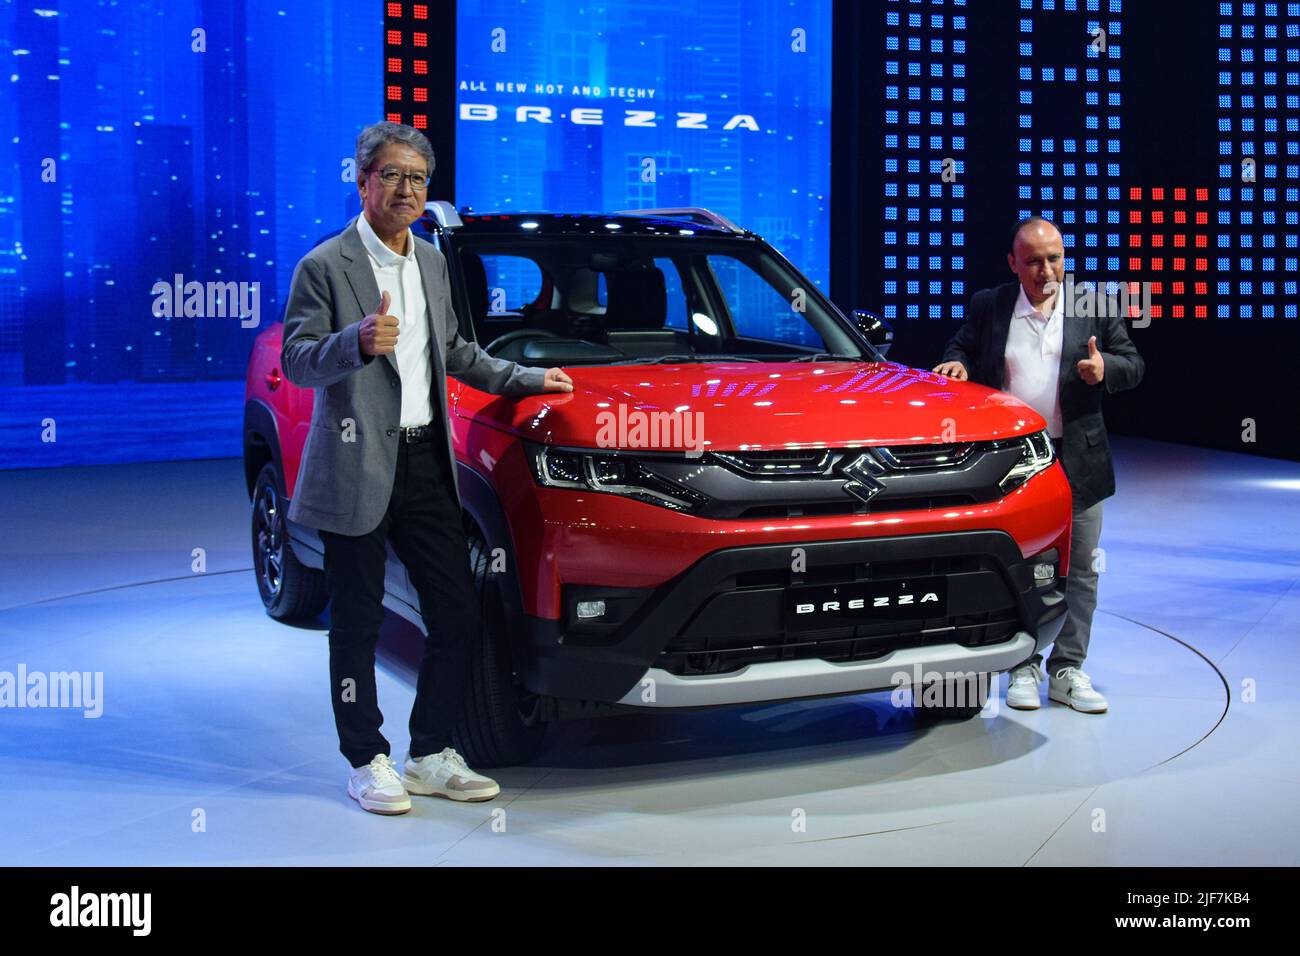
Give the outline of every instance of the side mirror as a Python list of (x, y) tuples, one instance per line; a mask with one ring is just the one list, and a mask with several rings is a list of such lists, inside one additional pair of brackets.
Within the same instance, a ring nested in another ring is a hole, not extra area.
[(893, 342), (894, 334), (892, 327), (887, 321), (870, 311), (855, 308), (853, 315), (858, 328), (871, 344), (880, 352), (882, 356), (886, 355)]

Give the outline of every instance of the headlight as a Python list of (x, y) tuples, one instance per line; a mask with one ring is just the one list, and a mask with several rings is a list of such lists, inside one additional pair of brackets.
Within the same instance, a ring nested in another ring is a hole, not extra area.
[(633, 456), (622, 454), (534, 445), (529, 447), (528, 455), (535, 479), (542, 486), (585, 490), (624, 496), (680, 511), (694, 511), (708, 500), (703, 496), (655, 474)]
[(1023, 449), (1021, 458), (1008, 472), (998, 485), (1004, 495), (1018, 487), (1030, 478), (1048, 468), (1055, 460), (1053, 446), (1046, 430), (1022, 438)]

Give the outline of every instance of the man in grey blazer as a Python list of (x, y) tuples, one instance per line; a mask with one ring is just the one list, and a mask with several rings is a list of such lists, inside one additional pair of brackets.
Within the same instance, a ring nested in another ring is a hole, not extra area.
[[(1115, 479), (1101, 407), (1103, 395), (1138, 386), (1145, 367), (1119, 315), (1077, 315), (1063, 303), (1064, 251), (1061, 234), (1052, 222), (1031, 216), (1016, 225), (1007, 262), (1018, 280), (974, 294), (966, 320), (948, 344), (936, 372), (1011, 392), (1043, 415), (1072, 489), (1073, 521), (1066, 591), (1067, 617), (1048, 660), (1049, 698), (1084, 713), (1103, 713), (1109, 705), (1082, 669), (1089, 645), (1092, 619), (1096, 607), (1098, 574), (1094, 562), (1101, 530), (1103, 500), (1115, 492)], [(1011, 672), (1006, 703), (1016, 709), (1038, 709), (1041, 655), (1036, 654)]]
[[(461, 715), (469, 668), (468, 643), (479, 628), (445, 402), (448, 373), (480, 390), (510, 396), (572, 391), (572, 380), (560, 369), (531, 369), (491, 357), (459, 335), (444, 256), (429, 243), (416, 240), (408, 227), (422, 214), (435, 158), (425, 136), (411, 127), (385, 121), (362, 130), (355, 149), (362, 213), (337, 235), (316, 246), (296, 266), (286, 307), (281, 362), (290, 382), (315, 389), (313, 416), (288, 517), (320, 531), (331, 603), (330, 654), (331, 700), (342, 753), (353, 767), (347, 793), (369, 812), (392, 814), (408, 812), (411, 792), (463, 800), (487, 800), (500, 792), (496, 782), (469, 769), (451, 745), (451, 731)], [(374, 673), (375, 649), (383, 616), (384, 571), (389, 540), (407, 570), (418, 595), (427, 632), (410, 721), (411, 746), (400, 777), (382, 733)]]

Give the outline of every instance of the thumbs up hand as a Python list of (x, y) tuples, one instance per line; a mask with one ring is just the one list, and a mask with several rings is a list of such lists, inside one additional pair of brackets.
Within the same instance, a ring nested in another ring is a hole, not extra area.
[(1090, 337), (1088, 344), (1089, 352), (1088, 358), (1081, 360), (1077, 363), (1077, 369), (1084, 382), (1090, 385), (1096, 385), (1104, 379), (1104, 360), (1102, 353), (1098, 351), (1096, 344), (1096, 335)]
[(366, 354), (373, 355), (392, 354), (395, 350), (398, 334), (398, 319), (387, 312), (392, 302), (389, 292), (383, 291), (380, 303), (375, 312), (368, 315), (362, 321), (359, 332), (361, 350)]

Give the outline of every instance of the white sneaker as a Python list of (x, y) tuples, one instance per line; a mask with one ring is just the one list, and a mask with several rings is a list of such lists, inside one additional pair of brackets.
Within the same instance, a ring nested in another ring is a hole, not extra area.
[(1049, 698), (1053, 701), (1067, 705), (1076, 710), (1087, 713), (1103, 713), (1107, 711), (1108, 705), (1106, 698), (1092, 687), (1089, 676), (1077, 667), (1069, 666), (1058, 669), (1053, 675), (1049, 685)]
[(500, 787), (494, 780), (469, 769), (464, 760), (454, 749), (448, 747), (439, 753), (427, 755), (417, 760), (408, 757), (405, 763), (402, 783), (409, 792), (421, 795), (436, 795), (459, 801), (483, 801), (492, 799), (500, 793)]
[(411, 803), (394, 766), (387, 754), (377, 754), (369, 764), (353, 769), (347, 787), (348, 794), (360, 804), (362, 808), (370, 812), (391, 815), (406, 813), (411, 809)]
[(1010, 671), (1010, 679), (1006, 694), (1006, 703), (1011, 708), (1025, 710), (1039, 709), (1041, 705), (1040, 695), (1037, 684), (1044, 680), (1044, 675), (1036, 664), (1024, 664)]

